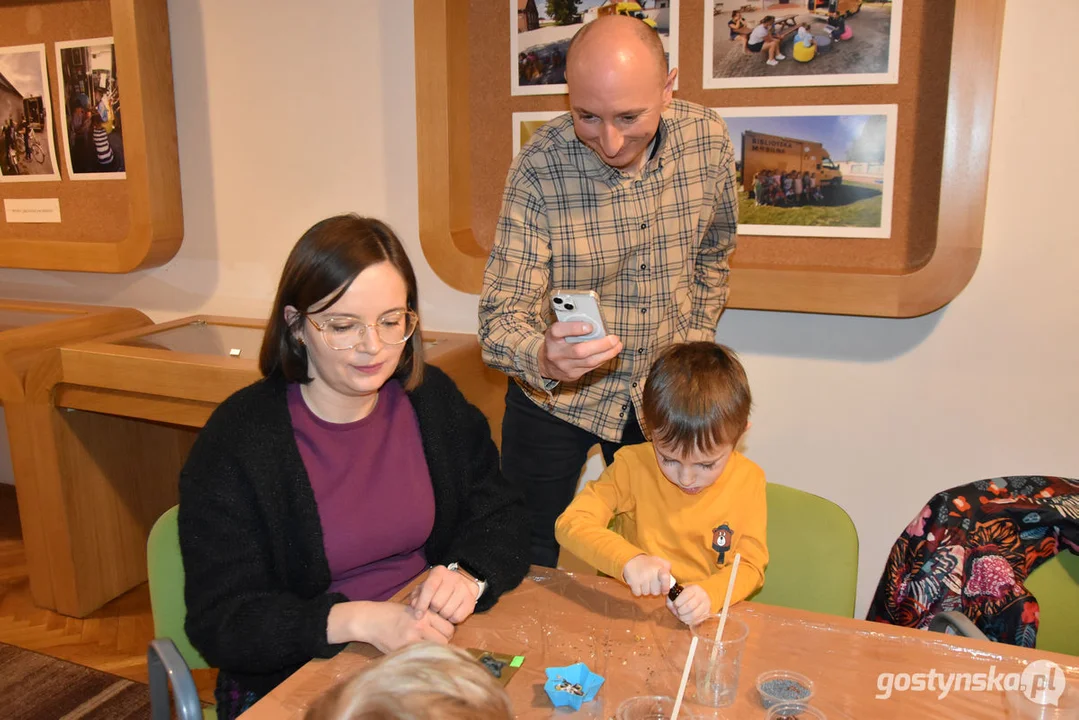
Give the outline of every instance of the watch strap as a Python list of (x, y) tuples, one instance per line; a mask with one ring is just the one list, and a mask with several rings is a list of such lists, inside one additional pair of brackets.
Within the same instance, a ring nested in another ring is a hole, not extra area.
[(478, 601), (485, 591), (487, 587), (487, 583), (485, 579), (480, 578), (456, 561), (447, 565), (447, 569), (461, 574), (475, 582), (478, 588), (476, 599)]

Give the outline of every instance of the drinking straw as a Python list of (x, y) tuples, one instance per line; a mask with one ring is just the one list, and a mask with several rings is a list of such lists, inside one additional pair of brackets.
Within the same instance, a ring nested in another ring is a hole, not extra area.
[(728, 616), (729, 607), (734, 587), (740, 560), (740, 554), (736, 554), (732, 565), (732, 569), (718, 627), (716, 633), (712, 651), (709, 662), (708, 672), (707, 676), (710, 683), (713, 674), (722, 636)]
[(698, 642), (698, 638), (695, 634), (692, 638), (678, 692), (671, 717), (671, 720), (677, 720), (680, 710), (688, 679)]

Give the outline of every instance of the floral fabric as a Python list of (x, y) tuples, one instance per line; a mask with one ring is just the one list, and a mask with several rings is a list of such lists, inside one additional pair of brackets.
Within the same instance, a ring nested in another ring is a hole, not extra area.
[(220, 672), (215, 689), (216, 712), (218, 720), (234, 720), (254, 705), (261, 698), (258, 694), (252, 691), (244, 689), (239, 683), (225, 672)]
[(1034, 648), (1039, 616), (1038, 601), (1024, 588), (1025, 579), (1041, 564), (1066, 549), (1079, 555), (1079, 480), (1040, 476), (1013, 476), (978, 481), (936, 494), (910, 523), (892, 548), (867, 617), (871, 621), (925, 629), (937, 613), (956, 610), (970, 618), (991, 640)]

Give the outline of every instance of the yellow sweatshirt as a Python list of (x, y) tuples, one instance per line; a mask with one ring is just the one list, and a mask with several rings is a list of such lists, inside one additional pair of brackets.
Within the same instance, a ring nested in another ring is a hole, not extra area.
[[(666, 479), (659, 466), (651, 443), (623, 447), (599, 479), (588, 483), (556, 521), (557, 542), (608, 576), (621, 580), (623, 567), (630, 559), (642, 553), (661, 557), (672, 563), (671, 573), (681, 585), (700, 584), (710, 596), (713, 614), (721, 611), (735, 553), (742, 554), (731, 602), (741, 601), (762, 587), (768, 559), (766, 540), (767, 513), (764, 472), (754, 463), (735, 451), (715, 484), (694, 495), (687, 494)], [(617, 532), (607, 529), (613, 516)]]

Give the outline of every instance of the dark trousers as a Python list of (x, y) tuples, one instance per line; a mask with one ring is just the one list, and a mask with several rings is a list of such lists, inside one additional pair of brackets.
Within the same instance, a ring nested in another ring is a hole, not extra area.
[(615, 451), (624, 445), (647, 442), (631, 404), (629, 408), (621, 442), (604, 441), (597, 436), (552, 415), (529, 399), (511, 378), (506, 395), (506, 408), (502, 428), (502, 470), (507, 479), (520, 482), (525, 489), (531, 527), (531, 563), (548, 567), (557, 567), (559, 547), (554, 535), (555, 521), (574, 497), (581, 472), (591, 448), (599, 442), (606, 464), (611, 465)]

